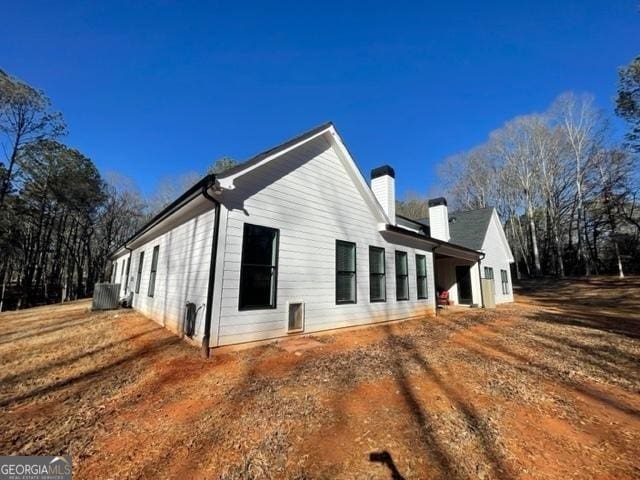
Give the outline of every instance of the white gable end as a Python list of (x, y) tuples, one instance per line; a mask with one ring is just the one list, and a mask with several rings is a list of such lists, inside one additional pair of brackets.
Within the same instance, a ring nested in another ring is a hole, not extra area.
[[(415, 253), (427, 255), (428, 275), (432, 280), (431, 253), (411, 246), (408, 241), (404, 244), (389, 243), (377, 227), (384, 219), (381, 210), (359, 172), (351, 167), (340, 146), (326, 135), (315, 138), (235, 179), (233, 190), (222, 192), (219, 197), (226, 213), (223, 253), (220, 259), (222, 270), (220, 301), (214, 325), (218, 324), (218, 345), (270, 338), (286, 335), (287, 302), (305, 302), (305, 332), (370, 323), (432, 313), (434, 296), (433, 286), (430, 282), (428, 299), (416, 299)], [(239, 310), (239, 286), (241, 267), (243, 232), (245, 222), (279, 229), (277, 288), (277, 309)], [(357, 299), (356, 304), (336, 305), (335, 283), (336, 279), (335, 257), (336, 239), (356, 243)], [(369, 301), (369, 246), (385, 247), (387, 302), (373, 303)], [(410, 301), (396, 301), (395, 281), (395, 249), (408, 253)], [(363, 195), (363, 187), (369, 191), (369, 195)]]
[[(483, 251), (485, 255), (481, 262), (483, 270), (488, 267), (492, 269), (494, 278), (494, 290), (496, 303), (513, 302), (513, 294), (510, 267), (514, 260), (500, 221), (495, 209), (486, 232), (483, 244)], [(502, 278), (503, 272), (506, 275), (508, 283), (505, 290), (503, 290)], [(481, 270), (481, 275), (486, 279), (486, 273)]]

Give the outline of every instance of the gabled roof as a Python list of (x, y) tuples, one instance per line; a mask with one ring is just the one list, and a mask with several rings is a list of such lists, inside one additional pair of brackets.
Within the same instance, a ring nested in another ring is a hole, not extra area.
[(111, 253), (110, 257), (126, 251), (128, 245), (165, 220), (198, 196), (204, 191), (211, 191), (215, 194), (218, 188), (234, 189), (233, 183), (235, 179), (257, 168), (311, 140), (322, 135), (326, 135), (328, 140), (335, 148), (336, 152), (347, 168), (348, 172), (370, 207), (379, 221), (386, 224), (391, 222), (373, 194), (357, 165), (346, 147), (332, 122), (326, 122), (284, 142), (218, 174), (211, 174), (204, 177), (195, 184), (186, 192), (146, 223), (133, 235)]
[(218, 174), (218, 178), (225, 178), (234, 176), (250, 168), (259, 164), (264, 160), (276, 155), (323, 132), (334, 126), (333, 123), (329, 121), (311, 129), (276, 146), (260, 153), (243, 162), (240, 163)]
[[(453, 212), (449, 213), (449, 220), (450, 242), (476, 250), (482, 249), (485, 237), (494, 211), (494, 207), (487, 207), (481, 209), (466, 211)], [(418, 220), (418, 222), (429, 227), (429, 218)]]
[(136, 241), (153, 229), (162, 228), (175, 213), (200, 196), (205, 196), (211, 200), (216, 201), (211, 193), (215, 196), (224, 190), (234, 190), (234, 180), (264, 165), (309, 141), (322, 136), (332, 145), (354, 183), (378, 220), (379, 231), (385, 230), (399, 234), (408, 235), (431, 243), (435, 245), (445, 246), (453, 252), (457, 250), (477, 255), (482, 245), (483, 235), (478, 247), (469, 246), (452, 238), (450, 242), (445, 242), (432, 238), (429, 233), (428, 221), (417, 221), (402, 217), (403, 221), (397, 222), (397, 218), (392, 220), (385, 213), (341, 138), (332, 122), (327, 122), (284, 142), (216, 175), (207, 175), (148, 222), (123, 244), (110, 255), (113, 256), (126, 251), (131, 242)]
[(216, 178), (217, 185), (222, 189), (231, 190), (235, 188), (234, 181), (238, 178), (266, 165), (270, 162), (292, 150), (319, 137), (323, 136), (334, 149), (337, 155), (345, 167), (349, 176), (356, 186), (379, 222), (386, 224), (391, 222), (374, 195), (363, 175), (332, 122), (328, 122), (314, 128), (275, 147), (259, 154), (246, 161), (219, 174)]

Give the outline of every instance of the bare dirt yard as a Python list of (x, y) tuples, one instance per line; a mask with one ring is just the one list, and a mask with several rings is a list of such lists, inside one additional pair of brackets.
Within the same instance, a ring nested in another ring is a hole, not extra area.
[(464, 479), (471, 478), (530, 479), (640, 478), (640, 279), (595, 279), (523, 285), (517, 303), (492, 310), (449, 310), (441, 316), (317, 336), (315, 349), (291, 340), (201, 359), (197, 350), (134, 311), (88, 312), (88, 301), (0, 314), (0, 454), (72, 454), (75, 478), (217, 478)]

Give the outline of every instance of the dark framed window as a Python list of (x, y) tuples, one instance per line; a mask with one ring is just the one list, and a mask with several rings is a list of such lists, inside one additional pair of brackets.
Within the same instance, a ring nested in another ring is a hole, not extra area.
[(148, 297), (154, 297), (156, 278), (157, 267), (159, 252), (159, 246), (155, 246), (153, 250), (151, 268), (149, 282)]
[(135, 293), (138, 294), (140, 289), (142, 271), (143, 267), (144, 256), (144, 252), (140, 252), (137, 273), (135, 289)]
[(244, 223), (241, 264), (239, 302), (239, 310), (266, 309), (276, 308), (277, 294), (277, 274), (279, 230), (272, 228)]
[(427, 299), (428, 297), (427, 269), (426, 256), (421, 254), (416, 254), (416, 269), (417, 291), (417, 299)]
[(385, 252), (384, 248), (369, 246), (369, 264), (370, 286), (370, 302), (386, 302), (386, 275)]
[(344, 304), (357, 303), (356, 284), (356, 244), (351, 242), (336, 240), (336, 304)]
[(126, 261), (126, 267), (125, 286), (125, 294), (127, 293), (129, 284), (129, 281), (131, 257), (128, 257)]
[(508, 275), (506, 270), (501, 270), (502, 291), (503, 294), (508, 294), (509, 292), (509, 284)]
[(396, 278), (396, 300), (409, 300), (408, 270), (408, 260), (407, 253), (402, 251), (396, 251), (395, 254)]
[(493, 269), (494, 268), (485, 266), (484, 269), (484, 275), (485, 279), (494, 279), (494, 274)]

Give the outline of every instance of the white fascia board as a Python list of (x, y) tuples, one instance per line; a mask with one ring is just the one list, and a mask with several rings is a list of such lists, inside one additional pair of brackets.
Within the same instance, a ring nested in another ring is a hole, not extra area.
[[(354, 182), (372, 211), (378, 218), (378, 220), (384, 224), (385, 228), (387, 224), (395, 224), (395, 220), (391, 221), (374, 195), (371, 189), (345, 145), (340, 136), (334, 127), (330, 126), (328, 130), (331, 136), (331, 142)], [(379, 230), (385, 230), (383, 228)]]
[(299, 146), (325, 134), (325, 133), (333, 127), (327, 127), (327, 128), (286, 148), (264, 158), (260, 161), (241, 170), (231, 175), (227, 176), (217, 177), (216, 181), (216, 185), (225, 190), (233, 190), (235, 187), (234, 183), (235, 179), (248, 173), (293, 150), (299, 147)]
[(457, 248), (453, 245), (440, 245), (435, 249), (437, 254), (441, 254), (470, 261), (476, 261), (483, 256), (483, 253), (479, 251), (475, 254), (472, 252), (466, 250), (462, 250)]
[(509, 263), (514, 263), (515, 261), (514, 257), (507, 239), (505, 232), (496, 210), (494, 208), (491, 221), (494, 222), (497, 229), (507, 256)]

